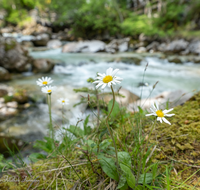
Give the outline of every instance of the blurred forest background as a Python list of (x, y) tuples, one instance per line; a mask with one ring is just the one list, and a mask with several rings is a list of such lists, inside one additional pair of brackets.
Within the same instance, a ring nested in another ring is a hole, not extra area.
[(129, 36), (133, 38), (142, 33), (147, 36), (159, 38), (172, 37), (192, 37), (200, 35), (200, 0), (0, 0), (0, 27), (13, 26), (20, 30), (34, 22), (51, 28), (53, 32), (56, 32), (67, 29), (70, 34), (76, 37), (74, 38), (80, 37), (86, 39), (92, 39), (101, 36), (101, 39), (105, 40), (111, 36), (118, 38)]

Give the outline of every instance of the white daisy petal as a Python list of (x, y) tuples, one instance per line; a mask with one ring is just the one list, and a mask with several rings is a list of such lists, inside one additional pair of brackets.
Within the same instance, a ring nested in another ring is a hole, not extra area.
[(164, 112), (165, 114), (173, 110), (173, 108), (172, 108), (168, 110), (163, 110), (163, 114)]
[(99, 73), (96, 75), (98, 75), (102, 77), (104, 77), (104, 74)]
[(109, 82), (108, 85), (109, 88), (111, 86), (111, 82)]
[(155, 111), (155, 109), (154, 111), (151, 107), (150, 109), (151, 111), (156, 114)]
[(102, 81), (100, 81), (95, 81), (92, 83), (98, 83)]
[(110, 82), (115, 85), (117, 84), (113, 81)]
[(159, 106), (158, 101), (155, 101), (157, 109), (158, 110), (159, 110)]
[(156, 108), (154, 103), (152, 103), (152, 106), (153, 110), (157, 111), (157, 108)]
[(162, 124), (162, 118), (161, 117), (157, 117), (157, 121), (160, 121)]
[(163, 121), (168, 124), (171, 125), (171, 123), (164, 117), (162, 117)]
[(104, 85), (100, 88), (104, 89), (106, 86), (106, 84), (102, 84)]
[(100, 86), (104, 84), (101, 82), (97, 85), (96, 84), (96, 89), (100, 87)]
[(166, 115), (164, 116), (171, 117), (176, 114), (165, 114)]
[(115, 75), (119, 70), (120, 69), (116, 69), (112, 72), (111, 76), (115, 76)]
[(144, 115), (147, 116), (155, 115), (156, 117), (156, 114), (152, 113)]
[(111, 68), (110, 68), (106, 70), (106, 75), (111, 75), (113, 69)]
[(123, 78), (118, 77), (114, 77), (114, 79), (119, 80), (123, 80)]

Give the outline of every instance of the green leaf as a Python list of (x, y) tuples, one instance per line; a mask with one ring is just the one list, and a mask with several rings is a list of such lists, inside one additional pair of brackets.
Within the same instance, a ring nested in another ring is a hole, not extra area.
[(98, 159), (100, 159), (99, 161), (104, 172), (111, 178), (117, 181), (119, 181), (119, 177), (117, 172), (117, 168), (115, 164), (115, 161), (111, 158), (104, 157), (103, 155), (98, 155)]
[(143, 112), (143, 109), (139, 106), (138, 105), (139, 113), (143, 114), (144, 110)]
[[(115, 117), (120, 111), (119, 104), (115, 101), (114, 107), (110, 116), (113, 117)], [(113, 103), (113, 100), (110, 100), (108, 104), (108, 113), (110, 113)]]
[(35, 162), (39, 160), (39, 159), (43, 159), (47, 157), (46, 156), (40, 153), (32, 153), (31, 155), (30, 153), (29, 159), (33, 162)]
[(118, 159), (119, 163), (121, 163), (126, 165), (130, 167), (131, 167), (131, 157), (128, 152), (118, 152)]
[(151, 173), (147, 173), (145, 174), (141, 174), (138, 181), (139, 184), (150, 184), (152, 182), (153, 178), (153, 174)]
[(133, 174), (132, 173), (131, 169), (127, 166), (121, 163), (120, 162), (120, 167), (125, 175), (126, 177), (127, 182), (129, 186), (130, 187), (134, 189), (135, 187), (135, 178)]
[(112, 142), (112, 140), (110, 139), (106, 139), (99, 144), (100, 150), (103, 149), (101, 150), (106, 149), (107, 149), (109, 145), (110, 146)]
[(127, 190), (128, 189), (128, 185), (126, 179), (127, 178), (123, 175), (121, 175), (120, 180), (118, 184), (117, 189), (123, 190)]
[(48, 153), (51, 153), (53, 151), (54, 147), (52, 147), (52, 142), (53, 140), (49, 137), (45, 137), (43, 138), (47, 141), (38, 140), (35, 142), (33, 146), (34, 148), (38, 148), (43, 150)]
[(84, 135), (88, 135), (91, 134), (91, 127), (86, 125), (88, 124), (90, 115), (88, 115), (84, 121)]
[(79, 127), (72, 125), (71, 124), (69, 129), (66, 130), (68, 131), (74, 135), (74, 136), (78, 138), (79, 137), (83, 137), (84, 135), (84, 131)]

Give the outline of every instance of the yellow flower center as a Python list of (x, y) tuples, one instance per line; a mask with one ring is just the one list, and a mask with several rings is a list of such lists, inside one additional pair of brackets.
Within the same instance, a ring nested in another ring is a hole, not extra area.
[(47, 81), (43, 81), (42, 83), (43, 85), (47, 85), (49, 83)]
[(164, 117), (164, 112), (163, 114), (162, 110), (157, 110), (159, 111), (156, 111), (157, 116), (160, 117)]
[(104, 83), (108, 83), (113, 80), (113, 77), (109, 75), (108, 75), (104, 77), (103, 80)]
[(62, 103), (65, 103), (65, 100), (62, 100)]
[(51, 93), (53, 91), (50, 89), (46, 92)]

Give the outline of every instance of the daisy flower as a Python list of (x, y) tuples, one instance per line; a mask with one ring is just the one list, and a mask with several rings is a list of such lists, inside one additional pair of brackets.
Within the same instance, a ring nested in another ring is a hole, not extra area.
[(50, 78), (52, 77), (42, 77), (40, 80), (40, 78), (36, 81), (37, 85), (41, 86), (45, 86), (50, 84), (54, 81)]
[(170, 117), (176, 114), (169, 114), (167, 113), (173, 110), (173, 108), (172, 108), (168, 110), (163, 110), (163, 111), (159, 109), (159, 106), (157, 101), (155, 105), (153, 104), (152, 103), (152, 107), (149, 109), (153, 112), (149, 114), (146, 114), (146, 116), (150, 116), (152, 115), (157, 116), (157, 121), (160, 121), (162, 124), (162, 121), (170, 125), (172, 124), (165, 118), (165, 116)]
[(60, 98), (57, 100), (60, 104), (65, 105), (69, 104), (69, 100), (65, 98)]
[(96, 88), (100, 88), (99, 87), (102, 86), (101, 88), (104, 89), (106, 86), (107, 84), (109, 88), (110, 86), (111, 88), (112, 84), (116, 85), (116, 83), (120, 84), (122, 82), (119, 82), (123, 79), (115, 76), (115, 75), (119, 70), (120, 69), (115, 69), (113, 72), (113, 68), (109, 68), (106, 70), (106, 74), (104, 73), (105, 74), (98, 73), (97, 75), (99, 76), (95, 78), (98, 79), (92, 83), (99, 83), (96, 86)]
[(44, 93), (51, 94), (55, 89), (55, 87), (53, 86), (44, 86), (46, 87), (42, 87), (41, 91)]

